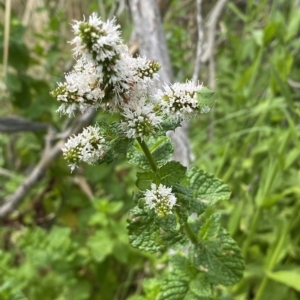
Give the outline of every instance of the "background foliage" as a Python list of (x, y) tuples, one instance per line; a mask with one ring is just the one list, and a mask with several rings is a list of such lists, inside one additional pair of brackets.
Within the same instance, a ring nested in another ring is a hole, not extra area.
[[(207, 63), (201, 66), (200, 81), (215, 86), (217, 103), (212, 114), (203, 115), (199, 121), (193, 121), (190, 126), (190, 134), (195, 158), (194, 165), (214, 174), (228, 184), (233, 193), (230, 201), (219, 203), (215, 209), (220, 212), (223, 224), (241, 247), (246, 261), (246, 270), (242, 282), (230, 288), (219, 287), (216, 299), (300, 299), (300, 201), (300, 152), (299, 147), (300, 83), (300, 4), (297, 0), (249, 1), (229, 1), (219, 21), (214, 49), (215, 77), (210, 79), (211, 72)], [(102, 300), (115, 299), (145, 300), (155, 299), (160, 288), (157, 279), (167, 275), (167, 254), (157, 256), (139, 252), (129, 246), (125, 220), (132, 205), (132, 192), (135, 188), (135, 171), (124, 161), (92, 167), (83, 165), (76, 173), (71, 174), (66, 162), (59, 158), (14, 214), (3, 220), (0, 232), (0, 299), (58, 299), (98, 299)], [(69, 22), (73, 19), (79, 19), (93, 11), (99, 11), (105, 18), (115, 14), (122, 27), (125, 40), (129, 40), (132, 28), (129, 12), (112, 1), (105, 1), (104, 9), (100, 9), (101, 1), (69, 1), (46, 1), (36, 1), (32, 8), (17, 0), (12, 7), (7, 89), (2, 82), (0, 88), (1, 116), (16, 115), (40, 122), (50, 123), (58, 131), (65, 127), (68, 120), (56, 114), (57, 104), (49, 94), (62, 74), (70, 69), (72, 61), (70, 47), (66, 41), (71, 39)], [(194, 1), (173, 0), (164, 16), (165, 30), (176, 80), (183, 81), (192, 76), (197, 36)], [(37, 162), (43, 149), (45, 132), (35, 133), (0, 134), (0, 191), (1, 199), (15, 190)], [(214, 3), (210, 1), (202, 1), (204, 22)], [(1, 60), (4, 47), (3, 38), (4, 23), (0, 23), (0, 48)], [(97, 115), (99, 120), (111, 117), (106, 115)], [(0, 14), (4, 16), (4, 8), (2, 4)]]

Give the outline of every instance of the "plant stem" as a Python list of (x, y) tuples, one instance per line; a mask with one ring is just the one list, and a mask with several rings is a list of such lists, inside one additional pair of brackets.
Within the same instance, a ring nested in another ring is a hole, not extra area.
[[(157, 172), (157, 166), (146, 143), (142, 140), (139, 138), (137, 138), (137, 140), (142, 149), (150, 164), (153, 171), (156, 172)], [(184, 226), (187, 234), (192, 243), (194, 244), (198, 243), (198, 240), (196, 236), (188, 223), (186, 221)], [(177, 209), (177, 215), (179, 214)]]
[[(148, 160), (153, 172), (157, 172), (157, 167), (155, 162), (147, 145), (144, 141), (139, 138), (137, 138), (137, 140), (141, 147)], [(193, 244), (197, 244), (198, 241), (197, 238), (194, 233), (188, 222), (185, 222), (184, 227), (187, 234), (189, 238)], [(178, 215), (178, 212), (177, 213)]]
[(196, 236), (188, 223), (189, 222), (185, 222), (185, 226), (184, 224), (186, 232), (189, 238), (193, 244), (197, 244), (198, 242), (198, 240)]
[[(194, 232), (190, 226), (188, 222), (185, 222), (184, 224), (185, 230), (187, 234), (188, 237), (193, 244), (197, 244), (198, 242), (197, 236), (196, 236)], [(177, 207), (176, 212), (176, 214), (179, 219), (179, 210)]]
[(142, 139), (138, 138), (137, 139), (137, 140), (141, 147), (145, 155), (149, 162), (152, 169), (156, 174), (157, 171), (157, 166), (155, 162), (147, 145)]

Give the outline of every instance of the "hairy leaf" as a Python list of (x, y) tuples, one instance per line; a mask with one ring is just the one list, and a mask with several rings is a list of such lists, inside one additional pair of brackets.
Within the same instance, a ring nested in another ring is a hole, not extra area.
[(157, 178), (155, 174), (156, 173), (150, 172), (146, 172), (142, 173), (137, 173), (137, 179), (136, 184), (139, 189), (143, 191), (144, 191), (151, 188), (151, 183), (156, 183), (157, 185), (156, 178)]
[(161, 288), (161, 293), (159, 297), (159, 300), (183, 300), (188, 291), (188, 282), (179, 278), (177, 275), (172, 275), (172, 274), (168, 276), (167, 280), (164, 281)]
[(210, 283), (207, 279), (204, 274), (196, 270), (196, 269), (190, 262), (187, 258), (181, 255), (175, 255), (171, 257), (172, 272), (163, 283), (159, 300), (171, 299), (196, 300), (207, 300), (211, 299), (212, 289)]
[[(200, 297), (199, 299), (204, 300), (208, 299), (207, 300), (211, 299), (212, 291), (212, 287), (210, 283), (207, 279), (205, 275), (202, 273), (198, 273), (196, 277), (189, 282), (189, 285), (190, 293), (193, 295)], [(188, 299), (190, 298), (185, 297)]]
[(182, 249), (182, 247), (188, 244), (189, 240), (186, 234), (181, 232), (182, 231), (177, 231), (175, 232), (167, 232), (163, 233), (161, 237), (167, 247), (174, 249)]
[(214, 177), (214, 176), (196, 168), (192, 168), (188, 173), (187, 176), (189, 180), (190, 186), (194, 192), (194, 197), (199, 201), (207, 205), (212, 205), (219, 201), (228, 200), (230, 196), (230, 191), (227, 185), (226, 185), (220, 180)]
[(213, 240), (217, 238), (220, 230), (220, 215), (218, 214), (214, 214), (210, 216), (208, 220), (206, 220), (205, 224), (203, 224), (199, 231), (199, 232), (198, 236), (203, 240)]
[(137, 173), (137, 180), (136, 184), (139, 189), (144, 190), (149, 189), (151, 185), (151, 183), (156, 183), (154, 184), (159, 185), (161, 183), (169, 187), (176, 183), (178, 183), (184, 176), (186, 171), (186, 167), (182, 166), (179, 162), (172, 161), (167, 163), (160, 168), (158, 170), (156, 173), (150, 172), (141, 173)]
[(107, 123), (103, 121), (99, 121), (98, 124), (100, 132), (101, 135), (105, 138), (106, 148), (106, 155), (102, 158), (98, 160), (98, 163), (102, 163), (104, 162), (109, 163), (116, 159), (119, 154), (126, 154), (128, 150), (131, 146), (133, 142), (133, 140), (129, 139), (124, 136), (123, 132), (120, 131), (118, 123), (107, 124)]
[(137, 207), (135, 207), (130, 211), (130, 215), (127, 228), (128, 228), (129, 240), (132, 246), (141, 250), (152, 252), (156, 252), (164, 249), (164, 245), (161, 242), (159, 235), (160, 230), (159, 225), (155, 222), (153, 218), (144, 211)]
[(184, 176), (186, 172), (186, 167), (175, 161), (172, 161), (167, 163), (158, 170), (158, 175), (160, 178), (162, 183), (168, 186), (170, 186), (174, 184), (179, 182)]
[(168, 232), (171, 232), (176, 230), (177, 222), (176, 223), (176, 218), (174, 214), (169, 214), (161, 218), (157, 218), (156, 220), (162, 229)]
[(210, 282), (214, 284), (231, 285), (237, 283), (242, 277), (244, 268), (244, 264), (240, 249), (236, 243), (223, 228), (218, 234), (218, 238), (213, 241), (202, 240), (199, 245), (193, 245), (190, 249), (190, 256), (195, 267), (206, 274)]

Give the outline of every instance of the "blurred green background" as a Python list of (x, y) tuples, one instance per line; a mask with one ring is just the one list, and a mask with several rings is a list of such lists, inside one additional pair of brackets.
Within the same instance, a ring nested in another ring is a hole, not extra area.
[[(233, 0), (228, 1), (218, 21), (211, 59), (201, 64), (199, 81), (216, 91), (216, 103), (213, 111), (190, 123), (190, 137), (195, 158), (193, 164), (217, 176), (230, 186), (232, 193), (231, 200), (215, 208), (221, 212), (223, 224), (241, 247), (246, 261), (246, 270), (242, 281), (231, 289), (220, 288), (222, 296), (217, 299), (293, 300), (300, 299), (300, 56), (300, 0)], [(135, 170), (122, 159), (109, 165), (91, 166), (83, 165), (72, 174), (66, 162), (59, 157), (14, 213), (2, 219), (0, 230), (0, 300), (86, 300), (155, 300), (158, 280), (167, 270), (167, 253), (160, 256), (135, 251), (128, 243), (126, 227), (127, 212), (132, 206), (132, 193), (135, 189)], [(59, 133), (70, 121), (55, 112), (59, 105), (48, 93), (55, 88), (57, 81), (63, 81), (63, 74), (71, 69), (73, 61), (71, 47), (67, 42), (72, 39), (70, 22), (96, 10), (104, 19), (115, 15), (122, 28), (123, 39), (129, 43), (133, 27), (131, 17), (124, 1), (16, 0), (12, 2), (10, 21), (5, 23), (5, 3), (0, 4), (0, 69), (3, 79), (0, 83), (0, 117), (15, 115), (31, 120), (51, 124)], [(192, 77), (197, 43), (196, 0), (160, 1), (164, 16), (164, 26), (175, 79), (182, 82)], [(0, 133), (0, 207), (6, 195), (12, 194), (39, 160), (45, 144), (45, 131), (37, 132)], [(217, 1), (202, 0), (203, 26)], [(8, 67), (3, 61), (3, 51), (8, 46), (9, 52)], [(4, 28), (10, 27), (9, 46), (4, 40)], [(111, 117), (98, 113), (97, 120)], [(204, 37), (208, 33), (204, 26)]]

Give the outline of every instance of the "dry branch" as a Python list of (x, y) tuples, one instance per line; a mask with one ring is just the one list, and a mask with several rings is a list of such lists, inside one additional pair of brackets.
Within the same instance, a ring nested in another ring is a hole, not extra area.
[(197, 26), (198, 38), (196, 55), (195, 66), (193, 74), (193, 81), (196, 83), (198, 80), (198, 78), (200, 70), (200, 65), (202, 53), (203, 33), (202, 23), (202, 19), (201, 8), (202, 0), (197, 0), (197, 18), (196, 16), (197, 22)]
[(204, 52), (201, 58), (201, 62), (205, 63), (206, 62), (210, 60), (211, 55), (213, 55), (214, 51), (215, 39), (217, 23), (221, 13), (226, 4), (228, 0), (219, 0), (215, 5), (210, 13), (209, 17), (206, 23), (207, 37), (207, 41), (205, 47)]
[(58, 155), (62, 154), (61, 148), (64, 146), (65, 140), (70, 134), (75, 134), (79, 132), (83, 127), (90, 123), (96, 114), (95, 110), (91, 109), (74, 121), (70, 127), (60, 134), (62, 138), (51, 147), (48, 142), (45, 144), (45, 148), (40, 160), (29, 175), (26, 178), (22, 184), (18, 187), (14, 193), (8, 196), (4, 199), (4, 203), (0, 207), (0, 219), (3, 219), (16, 209), (17, 207), (28, 194), (30, 191), (38, 182), (44, 175), (52, 163), (54, 162)]
[[(129, 3), (131, 12), (135, 26), (135, 33), (139, 46), (139, 51), (140, 55), (144, 55), (148, 58), (156, 61), (160, 63), (161, 69), (159, 73), (161, 80), (161, 85), (164, 83), (170, 83), (173, 81), (173, 77), (171, 65), (163, 29), (157, 1), (149, 0), (131, 0)], [(182, 124), (182, 127), (178, 127), (174, 132), (168, 132), (168, 135), (172, 140), (174, 144), (174, 154), (173, 159), (180, 162), (184, 165), (189, 166), (191, 161), (192, 155), (187, 133), (188, 128), (187, 124)]]

